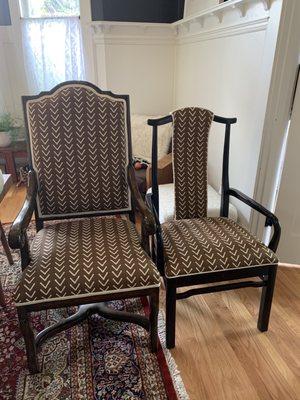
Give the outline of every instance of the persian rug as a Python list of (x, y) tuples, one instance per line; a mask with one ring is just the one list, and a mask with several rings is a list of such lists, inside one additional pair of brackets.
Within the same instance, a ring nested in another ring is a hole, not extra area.
[[(189, 399), (173, 358), (164, 343), (164, 323), (163, 314), (159, 314), (159, 349), (157, 354), (150, 353), (148, 346), (148, 333), (142, 328), (132, 324), (111, 321), (95, 315), (85, 322), (59, 334), (45, 342), (39, 350), (39, 361), (43, 372), (35, 375), (29, 375), (27, 368), (24, 342), (19, 329), (17, 315), (12, 298), (15, 286), (21, 272), (17, 253), (13, 253), (15, 264), (10, 267), (1, 247), (0, 254), (0, 274), (6, 301), (6, 308), (0, 308), (0, 400), (54, 399), (86, 400), (91, 399), (100, 400), (121, 399), (132, 400)], [(74, 308), (53, 310), (31, 314), (34, 329), (38, 331), (58, 321), (74, 312)], [(147, 315), (149, 311), (147, 299), (131, 299), (124, 301), (114, 301), (108, 305), (113, 308)], [(34, 235), (35, 229), (31, 226), (29, 230), (29, 237)]]

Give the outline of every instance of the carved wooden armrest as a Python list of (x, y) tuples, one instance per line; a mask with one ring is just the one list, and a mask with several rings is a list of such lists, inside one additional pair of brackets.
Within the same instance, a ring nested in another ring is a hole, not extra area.
[(139, 210), (142, 216), (143, 220), (143, 226), (149, 236), (155, 234), (156, 230), (156, 226), (155, 219), (153, 214), (144, 201), (137, 186), (134, 169), (132, 165), (128, 165), (128, 176), (129, 184), (135, 204)]
[(26, 197), (22, 208), (12, 225), (8, 237), (10, 247), (14, 249), (21, 249), (22, 264), (22, 268), (26, 267), (25, 263), (28, 263), (29, 259), (28, 243), (26, 231), (30, 222), (36, 205), (37, 185), (37, 181), (35, 172), (31, 170), (28, 175), (28, 187)]
[[(173, 174), (172, 157), (172, 153), (169, 153), (161, 158), (158, 162), (157, 177), (158, 175), (158, 184), (163, 184), (172, 183), (173, 181)], [(152, 185), (152, 167), (151, 165), (147, 168), (146, 177), (147, 189), (151, 187)]]
[(270, 242), (268, 246), (271, 250), (275, 252), (278, 246), (281, 234), (281, 227), (278, 219), (276, 216), (263, 206), (245, 194), (238, 190), (233, 188), (229, 188), (228, 194), (236, 198), (253, 209), (260, 213), (266, 217), (266, 226), (273, 226), (274, 232)]

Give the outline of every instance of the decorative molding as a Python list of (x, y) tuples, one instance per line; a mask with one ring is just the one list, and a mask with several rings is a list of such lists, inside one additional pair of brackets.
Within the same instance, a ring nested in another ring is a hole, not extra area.
[(98, 22), (92, 22), (91, 27), (94, 35), (106, 33), (111, 33), (120, 34), (124, 32), (130, 32), (133, 34), (143, 34), (157, 36), (161, 36), (162, 34), (169, 33), (173, 32), (173, 24), (163, 23), (152, 23), (130, 22), (106, 21), (100, 21)]
[(218, 19), (219, 24), (223, 23), (223, 18), (225, 14), (235, 9), (239, 11), (241, 18), (245, 17), (250, 6), (252, 5), (261, 3), (263, 6), (265, 11), (268, 12), (270, 9), (271, 4), (271, 0), (230, 0), (228, 1), (213, 7), (207, 9), (197, 14), (188, 17), (178, 21), (171, 25), (178, 27), (184, 26), (187, 31), (190, 31), (189, 25), (200, 20), (202, 28), (204, 25), (204, 21), (208, 18), (214, 16)]
[(270, 10), (271, 4), (271, 0), (262, 0), (262, 2), (266, 11)]
[(237, 8), (237, 6), (233, 4), (231, 7), (231, 9), (235, 9), (239, 11), (240, 15), (241, 18), (245, 17), (247, 13), (247, 9), (246, 4), (240, 4)]
[[(146, 23), (105, 21), (93, 22), (89, 24), (91, 29), (94, 43), (101, 44), (136, 45), (154, 45), (161, 44), (166, 45), (181, 44), (206, 40), (236, 35), (258, 31), (266, 29), (269, 19), (269, 11), (271, 0), (229, 0), (229, 1), (203, 11), (199, 14), (181, 20), (171, 24), (163, 23)], [(262, 4), (265, 10), (259, 18), (255, 17), (245, 18), (252, 5)], [(231, 23), (226, 19), (227, 22), (225, 26), (224, 14), (236, 9), (240, 15), (240, 19), (235, 16), (233, 20), (238, 22)], [(206, 28), (205, 19), (216, 16), (218, 22)]]
[(176, 30), (172, 24), (156, 23), (145, 23), (104, 21), (102, 22), (93, 22), (90, 24), (94, 41), (95, 43), (112, 44), (149, 44), (147, 45), (156, 44), (174, 44), (176, 35)]
[(180, 45), (188, 43), (192, 43), (202, 41), (215, 39), (219, 38), (232, 36), (259, 31), (266, 30), (269, 21), (269, 17), (264, 17), (266, 18), (262, 18), (249, 21), (244, 21), (224, 26), (218, 26), (211, 29), (205, 30), (201, 30), (195, 33), (183, 35), (178, 37), (178, 44)]

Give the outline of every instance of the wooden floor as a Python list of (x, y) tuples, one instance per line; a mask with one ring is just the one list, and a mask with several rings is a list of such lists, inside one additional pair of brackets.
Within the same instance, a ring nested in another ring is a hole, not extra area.
[[(259, 301), (259, 289), (250, 288), (224, 293), (206, 294), (177, 302), (177, 347), (172, 351), (191, 399), (196, 400), (238, 400), (300, 399), (300, 269), (280, 266), (278, 276), (269, 331), (261, 334), (256, 328), (256, 324)], [(12, 188), (1, 205), (0, 218), (3, 223), (12, 221), (20, 208), (24, 198), (25, 188)]]
[(22, 206), (25, 198), (26, 192), (26, 186), (17, 187), (13, 185), (8, 192), (3, 200), (0, 205), (0, 220), (3, 224), (12, 222), (16, 217)]

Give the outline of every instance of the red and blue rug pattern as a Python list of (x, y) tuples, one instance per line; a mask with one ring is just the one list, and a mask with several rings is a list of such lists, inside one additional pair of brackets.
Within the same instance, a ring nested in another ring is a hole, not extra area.
[[(5, 255), (0, 253), (0, 275), (5, 294), (6, 308), (0, 308), (0, 400), (46, 399), (71, 400), (105, 400), (122, 399), (133, 400), (188, 399), (187, 395), (173, 359), (168, 351), (159, 343), (158, 354), (151, 354), (148, 345), (148, 334), (144, 329), (133, 324), (117, 322), (94, 316), (85, 322), (59, 334), (45, 342), (39, 350), (39, 361), (42, 369), (40, 374), (30, 375), (27, 369), (24, 342), (19, 329), (16, 310), (12, 300), (13, 291), (21, 272), (17, 262), (12, 267), (8, 265)], [(74, 309), (60, 309), (32, 314), (33, 328), (38, 331), (73, 313)], [(108, 306), (121, 310), (147, 315), (149, 311), (147, 299), (135, 299), (111, 302)], [(164, 322), (160, 313), (161, 340), (163, 338)], [(15, 252), (14, 257), (15, 261), (19, 258)]]

